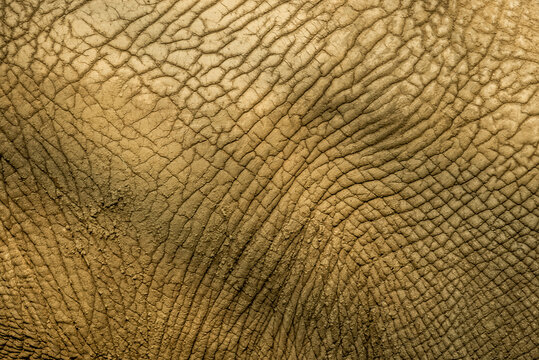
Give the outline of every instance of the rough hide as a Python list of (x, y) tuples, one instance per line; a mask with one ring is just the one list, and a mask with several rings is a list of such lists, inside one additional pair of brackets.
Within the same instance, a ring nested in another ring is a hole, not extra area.
[(7, 0), (1, 3), (0, 42), (0, 358), (18, 359), (539, 359), (538, 200), (539, 181), (538, 4), (523, 0), (390, 0), (260, 1), (228, 0), (118, 1)]

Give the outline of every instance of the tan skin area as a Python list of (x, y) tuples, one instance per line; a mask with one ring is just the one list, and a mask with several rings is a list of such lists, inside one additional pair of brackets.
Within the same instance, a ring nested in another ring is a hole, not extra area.
[(291, 1), (56, 1), (48, 2), (8, 2), (1, 5), (4, 20), (0, 34), (0, 359), (539, 359), (538, 299), (539, 153), (537, 19), (539, 10), (533, 1), (502, 0), (386, 1), (365, 0)]

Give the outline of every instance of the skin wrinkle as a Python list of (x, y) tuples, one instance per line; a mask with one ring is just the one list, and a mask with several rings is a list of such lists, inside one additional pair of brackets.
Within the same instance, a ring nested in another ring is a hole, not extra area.
[(533, 49), (535, 5), (516, 1), (354, 1), (230, 2), (226, 1), (138, 3), (90, 1), (73, 5), (40, 2), (23, 15), (25, 3), (6, 3), (1, 8), (9, 14), (0, 29), (0, 123), (0, 257), (4, 268), (6, 253), (13, 270), (0, 275), (0, 325), (0, 357), (17, 358), (359, 358), (536, 358), (537, 354), (537, 279), (537, 208), (537, 132), (533, 132), (537, 58)]

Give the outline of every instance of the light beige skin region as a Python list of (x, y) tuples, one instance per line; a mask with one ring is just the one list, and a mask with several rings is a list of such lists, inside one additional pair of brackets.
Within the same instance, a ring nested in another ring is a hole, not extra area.
[(419, 1), (102, 1), (8, 1), (1, 4), (0, 47), (0, 358), (13, 359), (535, 359), (539, 357), (538, 322), (538, 223), (539, 152), (538, 87), (538, 7), (534, 1), (471, 0)]

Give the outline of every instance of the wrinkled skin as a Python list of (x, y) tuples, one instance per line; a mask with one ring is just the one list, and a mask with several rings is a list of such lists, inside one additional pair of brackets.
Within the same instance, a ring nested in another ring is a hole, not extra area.
[(8, 1), (1, 4), (0, 51), (0, 358), (61, 359), (530, 359), (539, 358), (538, 263), (539, 122), (538, 117), (538, 7), (533, 0), (459, 0), (191, 1)]

